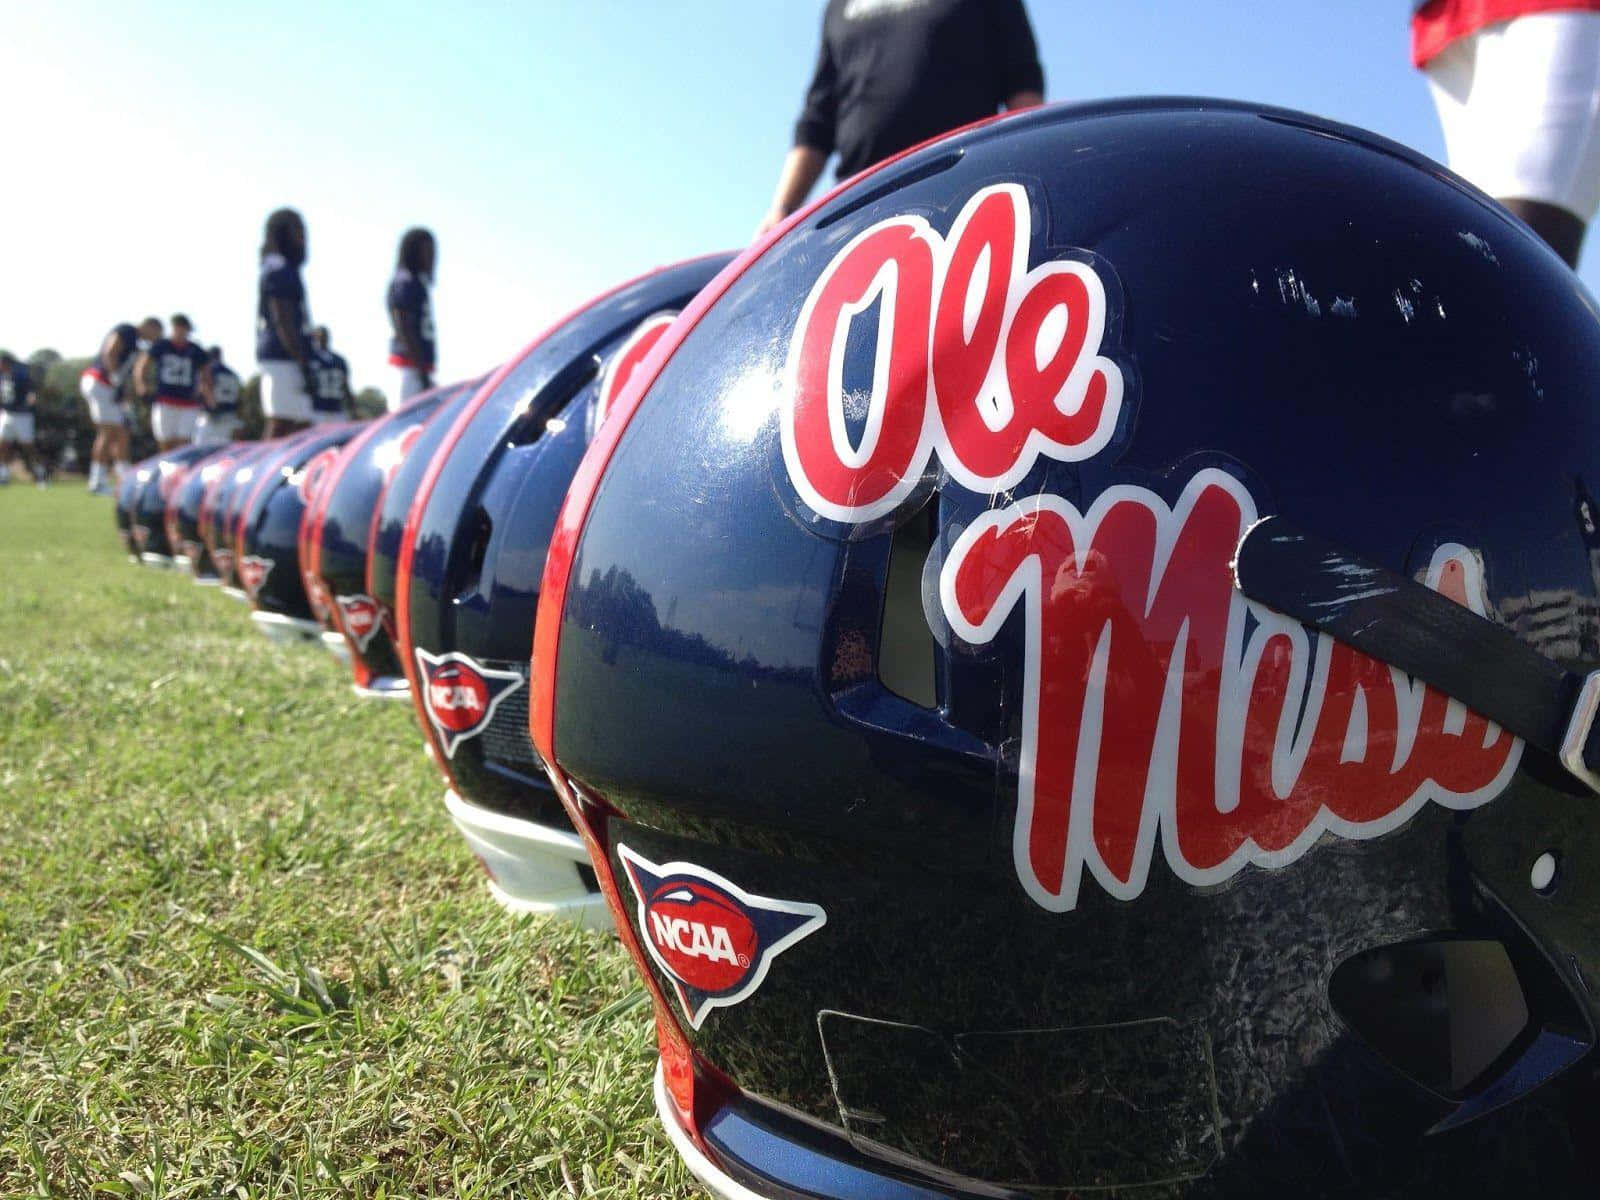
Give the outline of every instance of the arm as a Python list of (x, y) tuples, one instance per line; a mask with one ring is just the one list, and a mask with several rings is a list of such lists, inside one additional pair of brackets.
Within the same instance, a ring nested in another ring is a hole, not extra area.
[(153, 391), (153, 359), (147, 351), (141, 351), (135, 363), (132, 375), (135, 393), (140, 396), (149, 396)]
[(211, 366), (208, 362), (201, 367), (197, 382), (197, 388), (204, 408), (209, 412), (215, 412), (215, 406), (213, 392), (213, 382)]
[(764, 234), (800, 207), (820, 176), (835, 145), (837, 106), (837, 68), (828, 43), (825, 23), (818, 58), (802, 111), (795, 128), (793, 145), (785, 158), (770, 207), (757, 228), (757, 236)]
[(420, 313), (416, 310), (391, 305), (390, 314), (395, 333), (405, 348), (406, 357), (418, 367), (422, 388), (431, 388), (430, 370), (427, 366), (420, 330)]
[(770, 208), (757, 229), (758, 236), (767, 232), (799, 208), (803, 204), (825, 167), (828, 155), (810, 146), (796, 145), (787, 153)]
[(1044, 103), (1044, 79), (1033, 31), (1021, 0), (1007, 0), (1003, 3), (992, 3), (987, 10), (991, 21), (990, 40), (994, 55), (993, 76), (994, 92), (1005, 109), (1014, 111)]
[(269, 316), (280, 341), (300, 368), (309, 392), (311, 388), (310, 365), (310, 353), (301, 328), (293, 319), (294, 313), (293, 305), (289, 299), (281, 296), (268, 296)]

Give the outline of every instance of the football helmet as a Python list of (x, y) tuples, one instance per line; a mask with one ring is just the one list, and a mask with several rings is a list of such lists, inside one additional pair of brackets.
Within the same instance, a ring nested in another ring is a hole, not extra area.
[(206, 490), (231, 461), (240, 444), (233, 443), (211, 448), (212, 452), (194, 461), (185, 471), (171, 493), (165, 515), (168, 544), (179, 552), (175, 559), (186, 564), (196, 584), (215, 586), (219, 581), (206, 547), (200, 538), (198, 526), (200, 506)]
[[(379, 676), (369, 684), (369, 691), (376, 692), (380, 687), (394, 698), (409, 698), (410, 684), (403, 665), (406, 652), (398, 643), (394, 617), (396, 569), (411, 501), (431, 460), (451, 428), (456, 415), (472, 400), (482, 382), (444, 396), (433, 412), (402, 444), (403, 456), (384, 481), (373, 514), (365, 566), (364, 595), (370, 598), (384, 637), (375, 648), (369, 642), (369, 653), (387, 653), (386, 668), (392, 667), (394, 674)], [(432, 756), (433, 744), (424, 738), (424, 749)]]
[(133, 494), (130, 515), (130, 532), (141, 561), (147, 565), (165, 568), (173, 566), (175, 549), (169, 542), (166, 524), (166, 505), (190, 463), (210, 453), (210, 448), (189, 445), (159, 454), (134, 468), (132, 474), (142, 478)]
[(1149, 1187), (1159, 1196), (1590, 1196), (1600, 925), (1591, 852), (1600, 786), (1600, 545), (1584, 481), (1600, 473), (1600, 322), (1578, 281), (1520, 222), (1436, 164), (1374, 135), (1296, 113), (1222, 102), (1153, 100), (1034, 110), (957, 133), (856, 177), (750, 249), (688, 308), (623, 394), (580, 466), (550, 546), (536, 627), (530, 723), (654, 1001), (662, 1052), (656, 1099), (671, 1138), (720, 1196), (1034, 1196)]
[(328, 604), (330, 625), (346, 648), (358, 695), (405, 699), (406, 681), (374, 601), (366, 592), (366, 562), (379, 502), (385, 485), (438, 405), (476, 383), (462, 382), (431, 390), (395, 412), (376, 419), (347, 444), (331, 468), (328, 481), (301, 524), (307, 548), (302, 555)]
[(227, 465), (207, 487), (202, 499), (197, 527), (218, 576), (219, 585), (224, 594), (248, 602), (248, 595), (238, 584), (236, 573), (236, 557), (233, 531), (236, 518), (235, 498), (242, 488), (248, 488), (257, 461), (274, 452), (282, 445), (284, 438), (242, 444)]
[(289, 439), (279, 453), (264, 458), (240, 508), (235, 531), (236, 575), (252, 602), (252, 620), (264, 635), (280, 642), (320, 640), (322, 626), (317, 606), (321, 593), (307, 591), (298, 556), (299, 529), (307, 506), (342, 447), (363, 428), (358, 422), (320, 424)]
[(133, 507), (139, 490), (148, 479), (148, 473), (154, 460), (146, 459), (130, 466), (118, 481), (114, 497), (114, 522), (118, 538), (128, 556), (129, 561), (135, 563), (139, 562), (139, 551), (133, 535)]
[(527, 693), (534, 613), (550, 530), (598, 416), (684, 304), (731, 259), (726, 253), (676, 265), (612, 290), (558, 323), (497, 371), (458, 413), (412, 498), (397, 564), (395, 621), (419, 718), (448, 784), (446, 808), (488, 873), (491, 894), (512, 911), (555, 914), (586, 925), (610, 925), (584, 849), (548, 783), (528, 735)]

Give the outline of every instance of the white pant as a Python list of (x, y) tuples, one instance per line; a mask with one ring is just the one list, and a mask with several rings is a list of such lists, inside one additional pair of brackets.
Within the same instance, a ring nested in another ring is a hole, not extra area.
[(261, 373), (260, 391), (262, 411), (265, 417), (300, 422), (310, 422), (312, 418), (311, 401), (300, 366), (292, 361), (275, 360), (259, 362)]
[(1600, 14), (1595, 12), (1557, 11), (1529, 15), (1490, 25), (1451, 44), (1428, 64), (1426, 71), (1443, 130), (1450, 168), (1494, 198), (1528, 199), (1562, 207), (1587, 223), (1600, 207)]
[(240, 423), (238, 417), (232, 414), (218, 415), (203, 411), (197, 417), (193, 440), (196, 445), (223, 445), (233, 440)]
[(125, 425), (125, 416), (117, 400), (117, 391), (110, 384), (91, 375), (85, 374), (80, 377), (80, 391), (88, 406), (91, 423), (98, 425)]
[(192, 442), (200, 409), (196, 407), (178, 405), (163, 401), (156, 401), (151, 408), (151, 432), (159, 444), (174, 441)]
[(422, 391), (422, 373), (419, 368), (412, 366), (396, 366), (394, 384), (386, 398), (388, 411), (393, 412), (404, 406), (407, 402)]
[(15, 443), (25, 445), (33, 445), (35, 438), (35, 421), (33, 412), (17, 412), (6, 410), (0, 410), (0, 443)]

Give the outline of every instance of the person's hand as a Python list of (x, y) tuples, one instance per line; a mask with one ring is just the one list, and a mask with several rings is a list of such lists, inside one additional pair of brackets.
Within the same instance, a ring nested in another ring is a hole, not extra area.
[(758, 240), (787, 218), (788, 214), (775, 208), (768, 211), (757, 226), (752, 240)]

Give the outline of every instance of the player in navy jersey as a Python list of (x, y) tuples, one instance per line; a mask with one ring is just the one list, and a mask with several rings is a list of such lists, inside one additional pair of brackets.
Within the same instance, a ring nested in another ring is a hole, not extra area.
[(141, 394), (151, 397), (151, 428), (159, 447), (164, 452), (188, 444), (193, 438), (202, 400), (198, 390), (201, 376), (209, 358), (198, 344), (191, 340), (192, 324), (184, 314), (178, 313), (170, 319), (171, 335), (154, 341), (141, 355), (135, 368), (135, 380)]
[(313, 391), (312, 398), (314, 422), (319, 424), (347, 420), (351, 395), (348, 364), (344, 358), (332, 351), (330, 334), (326, 326), (320, 326), (313, 332)]
[(127, 323), (118, 324), (105, 336), (91, 364), (80, 377), (80, 389), (96, 432), (91, 450), (88, 489), (97, 494), (111, 494), (111, 476), (119, 482), (131, 462), (129, 414), (121, 400), (121, 392), (142, 347), (160, 338), (164, 332), (159, 318), (147, 317), (137, 328)]
[(44, 486), (45, 480), (34, 452), (35, 424), (35, 394), (29, 369), (7, 352), (0, 350), (0, 483), (9, 483), (9, 465), (13, 457), (20, 456), (40, 486)]
[(430, 293), (436, 262), (436, 241), (427, 228), (415, 227), (406, 231), (400, 242), (396, 268), (388, 288), (387, 305), (393, 330), (390, 346), (389, 364), (396, 369), (396, 377), (386, 398), (391, 412), (402, 406), (413, 396), (432, 387), (436, 356), (435, 332)]
[(221, 445), (233, 440), (239, 426), (238, 405), (241, 388), (239, 377), (223, 360), (223, 349), (220, 345), (210, 348), (208, 365), (202, 376), (201, 391), (205, 406), (196, 423), (194, 442), (201, 445)]
[(258, 280), (257, 357), (261, 370), (261, 405), (266, 420), (265, 435), (271, 439), (306, 427), (312, 419), (312, 353), (309, 310), (301, 270), (308, 253), (307, 231), (299, 212), (284, 207), (270, 214), (265, 225)]

